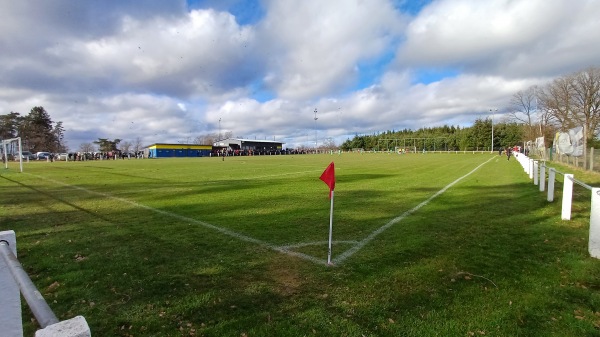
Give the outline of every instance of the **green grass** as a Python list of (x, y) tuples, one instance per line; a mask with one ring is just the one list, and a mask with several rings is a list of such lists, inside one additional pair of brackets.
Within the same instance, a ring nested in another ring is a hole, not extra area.
[[(560, 221), (560, 195), (550, 204), (531, 182), (516, 161), (490, 155), (455, 154), (419, 155), (371, 154), (346, 154), (339, 156), (320, 155), (182, 159), (37, 163), (25, 164), (25, 173), (17, 173), (15, 163), (0, 173), (0, 230), (16, 230), (20, 260), (60, 320), (84, 314), (95, 336), (595, 336), (600, 334), (600, 262), (588, 256), (589, 191), (575, 188), (572, 221)], [(332, 159), (336, 166), (333, 257), (337, 259), (357, 244), (359, 248), (332, 267), (326, 266), (329, 217), (328, 188), (318, 177)], [(600, 176), (576, 171), (576, 178), (600, 187)], [(24, 304), (26, 334), (32, 335), (36, 328)], [(411, 209), (411, 213), (370, 239), (365, 238)], [(413, 209), (453, 182), (457, 183), (419, 209)], [(293, 247), (286, 252), (277, 251), (281, 246)], [(477, 171), (457, 181), (483, 163)]]

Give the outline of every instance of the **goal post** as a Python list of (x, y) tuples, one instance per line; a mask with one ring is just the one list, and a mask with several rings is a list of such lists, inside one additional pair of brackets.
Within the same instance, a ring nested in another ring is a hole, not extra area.
[(2, 140), (2, 158), (5, 165), (5, 169), (8, 169), (9, 155), (11, 155), (15, 158), (18, 158), (19, 164), (20, 172), (23, 172), (23, 165), (22, 146), (21, 137), (13, 138)]

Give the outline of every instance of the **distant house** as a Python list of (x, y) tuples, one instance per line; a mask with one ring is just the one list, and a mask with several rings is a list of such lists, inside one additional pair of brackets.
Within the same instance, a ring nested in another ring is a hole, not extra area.
[(212, 149), (212, 145), (184, 144), (155, 143), (147, 147), (146, 157), (151, 158), (161, 158), (184, 157), (207, 157), (211, 155)]

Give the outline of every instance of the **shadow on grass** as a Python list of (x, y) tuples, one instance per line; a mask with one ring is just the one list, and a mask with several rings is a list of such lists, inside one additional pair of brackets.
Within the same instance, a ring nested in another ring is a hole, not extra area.
[[(326, 268), (249, 244), (177, 218), (103, 196), (50, 186), (25, 188), (10, 192), (23, 203), (18, 206), (34, 210), (3, 217), (3, 226), (28, 226), (20, 232), (20, 256), (43, 292), (64, 319), (82, 313), (98, 335), (167, 335), (171, 334), (222, 335), (357, 335), (386, 336), (463, 335), (536, 336), (541, 335), (578, 336), (595, 334), (594, 317), (598, 309), (599, 265), (587, 257), (585, 215), (572, 222), (561, 222), (558, 203), (551, 204), (529, 183), (522, 182), (482, 186), (469, 180), (454, 187), (380, 234), (338, 268)], [(287, 181), (233, 180), (168, 192), (169, 184), (156, 184), (151, 187), (168, 191), (160, 194), (134, 194), (148, 185), (138, 182), (100, 188), (105, 193), (131, 191), (136, 203), (154, 205), (158, 210), (203, 220), (272, 242), (322, 241), (326, 234), (329, 208), (326, 192), (311, 187), (295, 192), (295, 186), (305, 186), (312, 177)], [(394, 175), (378, 174), (339, 175), (355, 188), (336, 194), (336, 239), (360, 240), (392, 219), (409, 210), (440, 189), (406, 186), (402, 191), (361, 188), (363, 182), (384, 182)], [(586, 198), (577, 196), (578, 207), (585, 209)], [(61, 284), (58, 288), (49, 287), (54, 282)], [(266, 184), (273, 188), (264, 193)]]

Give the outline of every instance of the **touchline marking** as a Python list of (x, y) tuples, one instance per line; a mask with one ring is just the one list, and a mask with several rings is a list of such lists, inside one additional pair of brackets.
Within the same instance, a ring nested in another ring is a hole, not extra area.
[[(158, 189), (167, 189), (180, 188), (181, 191), (187, 191), (192, 190), (189, 183), (184, 183), (168, 183), (170, 184), (159, 187), (144, 189), (140, 189), (136, 190), (134, 194), (149, 191), (155, 191)], [(320, 170), (312, 170), (308, 171), (304, 171), (292, 172), (280, 174), (272, 175), (268, 175), (246, 178), (239, 179), (247, 181), (269, 178), (292, 175), (301, 175), (306, 173), (323, 172)], [(223, 180), (215, 180), (213, 181), (208, 181), (196, 184), (198, 186), (204, 186), (214, 184), (223, 184), (227, 181)], [(132, 194), (131, 191), (116, 192), (115, 194)], [(149, 177), (140, 177), (146, 179)]]
[(481, 164), (468, 173), (452, 182), (430, 197), (413, 208), (405, 212), (399, 216), (393, 219), (367, 236), (367, 237), (360, 241), (355, 245), (332, 260), (335, 265), (338, 265), (353, 255), (380, 234), (392, 226), (415, 212), (443, 193), (457, 183), (470, 175), (487, 163), (494, 159), (496, 157), (493, 157)]
[(230, 236), (245, 242), (250, 242), (277, 252), (304, 259), (317, 264), (327, 265), (327, 261), (325, 259), (321, 259), (305, 254), (293, 251), (286, 248), (273, 245), (261, 240), (250, 237), (225, 228), (219, 227), (206, 222), (187, 217), (174, 213), (161, 210), (145, 205), (126, 199), (99, 192), (94, 191), (78, 186), (69, 184), (52, 179), (24, 172), (24, 174), (33, 176), (43, 180), (47, 180), (56, 184), (93, 194), (125, 203), (138, 207), (163, 215), (187, 222), (193, 223), (216, 231), (225, 235)]

